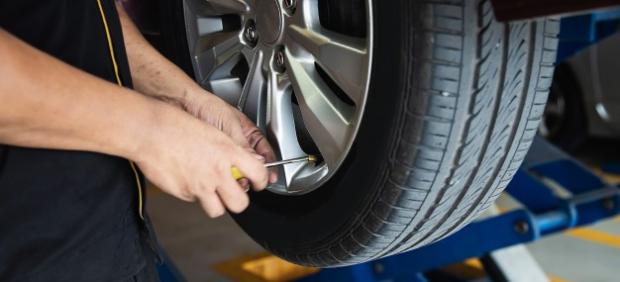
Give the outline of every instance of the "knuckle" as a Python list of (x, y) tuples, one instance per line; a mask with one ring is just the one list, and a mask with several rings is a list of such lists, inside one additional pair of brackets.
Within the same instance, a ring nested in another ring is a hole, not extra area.
[(204, 195), (208, 193), (206, 186), (198, 185), (194, 187), (193, 192), (194, 194), (199, 196), (199, 197)]
[(216, 192), (217, 189), (218, 188), (212, 185), (204, 185), (203, 188), (205, 193), (210, 194), (212, 194)]
[(215, 193), (215, 188), (213, 185), (205, 184), (204, 183), (202, 184), (197, 185), (199, 193), (202, 195), (211, 195), (214, 191)]

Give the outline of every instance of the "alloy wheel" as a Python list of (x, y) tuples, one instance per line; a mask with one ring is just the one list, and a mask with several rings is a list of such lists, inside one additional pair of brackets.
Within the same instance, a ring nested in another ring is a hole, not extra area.
[(305, 194), (317, 188), (331, 177), (340, 167), (353, 145), (366, 103), (371, 72), (373, 27), (370, 0), (358, 0), (364, 7), (360, 20), (353, 21), (358, 25), (356, 33), (344, 31), (340, 28), (330, 28), (326, 21), (326, 11), (333, 11), (345, 1), (313, 0), (184, 0), (184, 12), (188, 44), (195, 77), (201, 85), (248, 115), (265, 134), (281, 159), (285, 159), (314, 154), (321, 155), (321, 161), (315, 164), (289, 164), (280, 168), (280, 181), (268, 187), (270, 191), (282, 194)]

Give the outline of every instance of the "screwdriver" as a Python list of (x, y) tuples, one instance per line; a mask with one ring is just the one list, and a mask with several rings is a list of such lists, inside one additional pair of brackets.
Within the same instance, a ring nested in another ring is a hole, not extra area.
[[(268, 168), (292, 163), (305, 162), (316, 162), (317, 160), (317, 156), (313, 155), (309, 155), (302, 157), (294, 158), (278, 161), (267, 163), (264, 166)], [(241, 172), (238, 168), (233, 166), (231, 169), (232, 176), (237, 180), (244, 178), (243, 174)]]

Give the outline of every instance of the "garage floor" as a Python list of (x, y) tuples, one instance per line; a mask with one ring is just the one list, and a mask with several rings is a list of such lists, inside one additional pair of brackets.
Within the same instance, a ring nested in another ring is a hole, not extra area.
[[(219, 263), (244, 256), (250, 256), (265, 251), (242, 232), (230, 217), (213, 220), (207, 218), (198, 205), (184, 203), (174, 199), (154, 189), (150, 189), (148, 207), (161, 243), (168, 254), (188, 281), (233, 281), (213, 270), (213, 266)], [(581, 281), (585, 282), (608, 281), (618, 281), (620, 260), (620, 217), (588, 227), (550, 237), (529, 245), (528, 247), (552, 281)], [(587, 146), (578, 155), (582, 156), (585, 162), (592, 163), (610, 157), (609, 152), (614, 152), (618, 141), (597, 140)], [(512, 206), (508, 198), (499, 202), (500, 208)], [(613, 178), (609, 179), (620, 184), (620, 178)]]
[(160, 243), (188, 281), (231, 281), (217, 274), (212, 268), (214, 264), (240, 256), (257, 254), (264, 251), (261, 247), (252, 241), (235, 223), (229, 216), (216, 219), (209, 219), (199, 206), (182, 202), (158, 191), (154, 191), (149, 196), (148, 202), (150, 215), (156, 230)]

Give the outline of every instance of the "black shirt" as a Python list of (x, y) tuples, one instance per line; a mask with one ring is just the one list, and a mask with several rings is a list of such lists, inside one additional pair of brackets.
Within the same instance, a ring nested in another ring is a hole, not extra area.
[[(138, 196), (136, 179), (127, 160), (97, 153), (23, 148), (0, 144), (0, 281), (117, 281), (131, 276), (141, 269), (144, 264), (140, 243), (141, 220), (138, 215)], [(122, 84), (131, 88), (131, 78), (122, 39), (120, 23), (112, 0), (101, 0), (101, 10), (97, 0), (7, 0), (0, 2), (0, 27), (33, 46), (71, 65), (116, 84), (116, 77), (111, 58), (102, 17), (106, 19), (110, 34)], [(45, 99), (46, 93), (41, 93), (41, 99)], [(36, 109), (32, 109), (32, 114), (36, 114)]]

